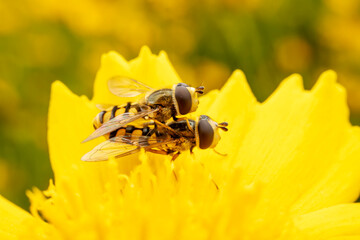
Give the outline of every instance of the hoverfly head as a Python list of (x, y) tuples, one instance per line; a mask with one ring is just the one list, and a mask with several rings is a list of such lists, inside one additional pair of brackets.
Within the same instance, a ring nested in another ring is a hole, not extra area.
[(204, 87), (202, 86), (195, 88), (191, 87), (184, 83), (180, 83), (173, 86), (173, 97), (174, 103), (177, 113), (177, 115), (185, 115), (191, 112), (195, 112), (198, 107), (199, 102), (198, 98), (198, 94), (203, 94)]
[(199, 148), (204, 149), (211, 148), (215, 148), (221, 138), (219, 133), (218, 130), (219, 128), (225, 131), (229, 130), (226, 127), (228, 126), (227, 122), (223, 122), (218, 124), (209, 117), (206, 115), (201, 115), (198, 121), (197, 122), (195, 134), (196, 136), (196, 144)]

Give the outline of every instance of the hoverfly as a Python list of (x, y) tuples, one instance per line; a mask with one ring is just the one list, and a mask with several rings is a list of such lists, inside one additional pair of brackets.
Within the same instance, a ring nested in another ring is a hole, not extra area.
[(92, 162), (108, 160), (111, 157), (119, 158), (139, 152), (141, 148), (148, 152), (172, 156), (172, 162), (179, 156), (181, 152), (189, 150), (191, 153), (194, 147), (198, 147), (201, 149), (215, 148), (220, 139), (219, 128), (227, 132), (227, 122), (217, 123), (209, 117), (205, 115), (201, 115), (197, 121), (189, 119), (175, 121), (165, 124), (149, 120), (145, 121), (139, 126), (129, 125), (119, 128), (115, 136), (98, 145), (92, 150), (84, 155), (80, 160)]
[(191, 87), (184, 83), (175, 84), (172, 88), (165, 88), (156, 90), (136, 80), (125, 77), (114, 77), (109, 80), (108, 83), (109, 90), (115, 95), (121, 97), (134, 97), (140, 95), (145, 95), (139, 102), (135, 103), (130, 102), (123, 106), (114, 106), (99, 113), (94, 119), (93, 124), (96, 130), (87, 138), (82, 142), (86, 142), (109, 133), (109, 138), (113, 137), (112, 132), (140, 118), (149, 118), (164, 123), (172, 117), (176, 121), (176, 116), (185, 115), (196, 110), (199, 103), (197, 94), (203, 94), (204, 88), (203, 86), (196, 88)]

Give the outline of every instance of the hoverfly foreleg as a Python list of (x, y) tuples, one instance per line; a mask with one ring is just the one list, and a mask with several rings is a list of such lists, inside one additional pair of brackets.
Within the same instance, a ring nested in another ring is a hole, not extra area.
[(176, 181), (178, 181), (178, 179), (175, 171), (174, 162), (180, 154), (180, 153), (179, 151), (175, 153), (172, 157), (171, 162), (173, 174)]
[(152, 120), (155, 122), (155, 125), (162, 127), (169, 131), (169, 133), (170, 133), (175, 136), (179, 137), (180, 135), (179, 133), (165, 124), (155, 119)]
[(190, 153), (193, 157), (194, 153), (193, 150), (195, 146), (192, 146), (190, 149)]
[(213, 151), (217, 154), (221, 156), (226, 157), (228, 154), (221, 153), (215, 150), (215, 148), (213, 148)]
[(194, 129), (192, 128), (188, 119), (187, 118), (185, 119), (188, 127), (191, 132), (194, 133)]
[(173, 155), (171, 160), (172, 162), (175, 161), (180, 154), (180, 152), (178, 152)]
[[(214, 179), (211, 175), (211, 173), (209, 176), (211, 180), (211, 181), (214, 185), (217, 191), (219, 191), (219, 189), (220, 189), (218, 185)], [(208, 170), (204, 164), (205, 163), (199, 162), (202, 167), (206, 170)]]
[(177, 118), (176, 122), (177, 121), (180, 121), (185, 120), (188, 128), (193, 134), (194, 132), (194, 130), (190, 124), (189, 119), (185, 117), (183, 118)]
[(166, 155), (168, 155), (168, 152), (163, 150), (150, 149), (146, 149), (146, 151), (157, 154)]

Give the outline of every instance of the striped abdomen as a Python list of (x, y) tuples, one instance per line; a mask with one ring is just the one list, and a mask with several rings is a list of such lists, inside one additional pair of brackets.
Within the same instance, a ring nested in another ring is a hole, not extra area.
[(140, 111), (141, 111), (140, 106), (137, 104), (133, 104), (129, 103), (123, 106), (116, 106), (118, 105), (109, 108), (97, 114), (93, 121), (93, 125), (95, 129), (96, 129), (103, 125), (102, 124), (119, 115), (128, 112), (136, 113)]
[(129, 139), (137, 138), (139, 136), (148, 136), (150, 137), (154, 135), (154, 137), (157, 137), (153, 134), (156, 132), (152, 129), (154, 129), (154, 126), (138, 127), (136, 127), (132, 125), (128, 125), (123, 127), (122, 127), (117, 130), (110, 133), (110, 134), (106, 135), (107, 138), (120, 137), (125, 137)]
[[(93, 125), (95, 129), (99, 128), (100, 127), (106, 122), (121, 114), (129, 112), (136, 114), (136, 113), (141, 111), (139, 104), (133, 104), (129, 103), (123, 106), (117, 106), (117, 105), (109, 108), (97, 114), (93, 121)], [(138, 129), (130, 125), (126, 126), (118, 129), (119, 130), (114, 131), (109, 134), (105, 135), (106, 138), (113, 137), (119, 135), (125, 135), (125, 133), (132, 133), (142, 135), (143, 130), (145, 135), (147, 133), (145, 129), (144, 131), (141, 125)]]

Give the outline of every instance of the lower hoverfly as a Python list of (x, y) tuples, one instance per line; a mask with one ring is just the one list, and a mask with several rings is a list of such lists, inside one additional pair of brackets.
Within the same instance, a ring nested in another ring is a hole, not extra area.
[(189, 150), (192, 152), (193, 148), (197, 146), (201, 149), (215, 148), (220, 139), (219, 128), (227, 132), (227, 122), (217, 123), (209, 117), (205, 115), (201, 115), (197, 121), (189, 119), (175, 121), (165, 124), (148, 120), (140, 123), (139, 126), (131, 125), (124, 126), (118, 129), (116, 135), (104, 142), (98, 145), (92, 150), (84, 155), (81, 160), (86, 161), (102, 161), (107, 160), (111, 157), (119, 158), (139, 152), (141, 148), (148, 152), (172, 156), (172, 160), (175, 160), (181, 152)]
[(125, 77), (118, 76), (110, 79), (108, 83), (109, 90), (115, 95), (121, 97), (134, 97), (140, 95), (144, 95), (143, 99), (136, 103), (129, 103), (123, 106), (113, 106), (99, 113), (94, 120), (95, 131), (87, 138), (82, 142), (85, 142), (112, 132), (138, 119), (145, 118), (153, 119), (163, 123), (172, 117), (176, 121), (176, 116), (185, 115), (196, 110), (199, 102), (197, 96), (199, 94), (203, 94), (204, 87), (193, 88), (184, 83), (175, 84), (172, 88), (165, 88), (156, 90), (136, 80)]

